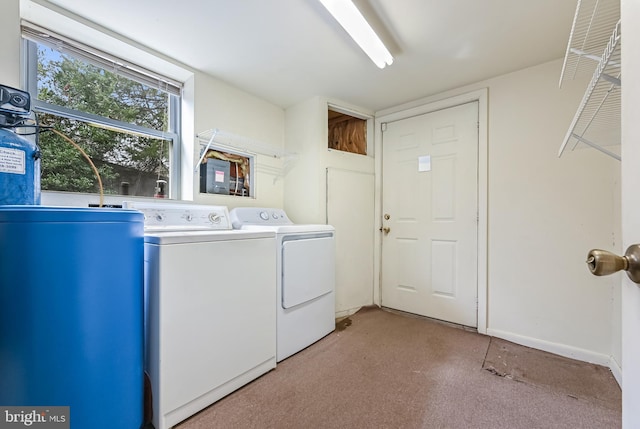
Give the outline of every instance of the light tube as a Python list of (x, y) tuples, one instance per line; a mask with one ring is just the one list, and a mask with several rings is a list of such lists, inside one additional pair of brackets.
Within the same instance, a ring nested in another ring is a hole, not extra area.
[(393, 61), (393, 57), (369, 24), (351, 0), (319, 0), (323, 5), (361, 48), (379, 68), (383, 68), (387, 65), (391, 65)]

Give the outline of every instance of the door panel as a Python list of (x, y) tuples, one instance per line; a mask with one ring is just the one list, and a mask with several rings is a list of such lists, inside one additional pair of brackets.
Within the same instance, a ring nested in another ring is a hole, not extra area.
[(457, 266), (456, 268), (457, 241), (432, 240), (431, 257), (432, 262), (431, 265), (432, 269), (431, 282), (433, 294), (453, 298), (456, 296), (456, 283), (455, 285)]
[(375, 219), (373, 213), (375, 202), (374, 196), (375, 182), (373, 173), (346, 170), (335, 168), (327, 168), (327, 223), (335, 227), (336, 261), (336, 317), (350, 314), (354, 309), (373, 304), (372, 287), (374, 280)]
[(477, 326), (477, 250), (478, 176), (478, 102), (458, 106), (389, 123), (383, 134), (383, 214), (390, 218), (383, 220), (383, 228), (390, 228), (382, 237), (382, 305), (388, 307), (469, 326)]
[(432, 204), (432, 219), (436, 221), (455, 221), (455, 184), (456, 178), (455, 174), (456, 160), (452, 155), (435, 158), (432, 163), (433, 167), (432, 173), (433, 179), (433, 183), (438, 185), (433, 187)]
[(282, 307), (287, 309), (311, 300), (331, 292), (334, 288), (335, 278), (334, 239), (332, 234), (331, 237), (307, 239), (293, 239), (282, 243)]

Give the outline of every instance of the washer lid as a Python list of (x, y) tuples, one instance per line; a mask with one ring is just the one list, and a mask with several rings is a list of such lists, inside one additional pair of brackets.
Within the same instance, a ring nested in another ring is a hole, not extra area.
[(154, 244), (159, 245), (174, 244), (197, 243), (213, 242), (237, 240), (245, 240), (271, 238), (275, 239), (275, 232), (271, 231), (222, 230), (214, 231), (205, 231), (197, 230), (183, 231), (146, 232), (144, 240), (146, 244)]

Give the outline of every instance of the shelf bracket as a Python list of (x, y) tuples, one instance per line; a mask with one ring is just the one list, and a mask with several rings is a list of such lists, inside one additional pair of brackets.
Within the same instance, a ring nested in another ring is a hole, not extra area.
[(576, 134), (573, 134), (572, 137), (581, 142), (586, 144), (591, 147), (601, 152), (610, 156), (619, 161), (621, 161), (621, 157), (618, 155), (608, 150), (597, 144), (592, 142), (587, 139)]
[(601, 76), (602, 79), (618, 87), (621, 87), (621, 79), (610, 75), (608, 74), (603, 73)]
[(218, 132), (218, 129), (214, 129), (210, 138), (206, 146), (203, 151), (201, 156), (194, 169), (194, 173), (197, 173), (203, 160), (207, 154), (207, 152), (214, 140)]

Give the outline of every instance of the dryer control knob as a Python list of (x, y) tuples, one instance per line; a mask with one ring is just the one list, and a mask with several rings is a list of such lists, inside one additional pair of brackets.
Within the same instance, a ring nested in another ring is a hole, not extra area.
[(263, 211), (259, 213), (260, 217), (260, 218), (266, 221), (269, 220), (269, 214), (265, 211)]

